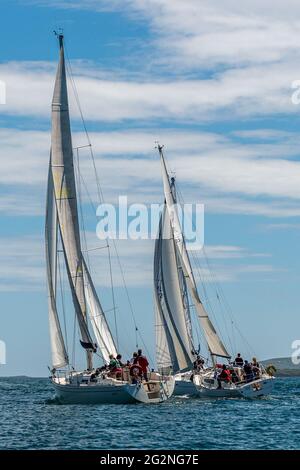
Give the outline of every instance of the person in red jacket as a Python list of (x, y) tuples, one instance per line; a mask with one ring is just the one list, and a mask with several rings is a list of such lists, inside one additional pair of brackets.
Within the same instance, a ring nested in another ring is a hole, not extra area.
[(143, 350), (139, 349), (137, 355), (137, 356), (134, 361), (134, 364), (138, 364), (142, 369), (143, 376), (146, 381), (148, 381), (148, 369), (149, 363), (146, 357), (142, 355), (142, 351)]
[(218, 388), (222, 388), (221, 383), (222, 381), (226, 383), (230, 383), (231, 381), (231, 376), (230, 372), (225, 364), (223, 364), (221, 373), (219, 374), (217, 379), (218, 383)]

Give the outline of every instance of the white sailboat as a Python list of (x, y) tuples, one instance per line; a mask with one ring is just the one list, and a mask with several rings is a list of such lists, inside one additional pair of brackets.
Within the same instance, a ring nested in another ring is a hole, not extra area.
[[(179, 395), (195, 393), (204, 396), (254, 397), (269, 394), (273, 385), (273, 377), (269, 376), (262, 367), (256, 379), (248, 383), (242, 379), (241, 371), (236, 368), (236, 375), (241, 378), (237, 381), (226, 383), (218, 381), (216, 359), (221, 358), (230, 364), (230, 355), (216, 331), (199, 295), (177, 211), (176, 202), (175, 180), (168, 175), (162, 146), (158, 146), (161, 164), (165, 202), (160, 221), (159, 235), (156, 241), (154, 260), (154, 288), (156, 315), (156, 327), (157, 357), (158, 367), (163, 370), (170, 368), (175, 375), (175, 395)], [(211, 360), (211, 366), (197, 370), (193, 370), (193, 363), (195, 355), (189, 306), (189, 295), (193, 303), (199, 324), (205, 339)]]
[[(46, 243), (47, 277), (48, 282), (50, 339), (52, 355), (52, 381), (58, 400), (64, 403), (131, 403), (135, 402), (156, 403), (164, 401), (171, 396), (174, 388), (174, 381), (172, 377), (162, 377), (156, 372), (149, 374), (148, 381), (141, 380), (133, 381), (127, 368), (123, 368), (121, 378), (117, 378), (104, 369), (98, 374), (93, 367), (93, 356), (98, 350), (105, 364), (109, 364), (109, 355), (117, 356), (117, 349), (82, 252), (78, 214), (72, 143), (70, 124), (63, 35), (58, 34), (60, 54), (52, 104), (52, 124), (51, 147), (48, 180), (45, 233)], [(65, 267), (81, 338), (80, 342), (86, 353), (87, 368), (82, 371), (76, 371), (70, 362), (61, 328), (56, 291), (58, 264), (58, 243), (59, 239), (63, 251)], [(91, 324), (95, 340), (89, 330)]]
[[(172, 371), (175, 378), (175, 395), (189, 395), (197, 392), (191, 379), (194, 360), (190, 313), (186, 282), (178, 252), (167, 206), (166, 201), (160, 218), (159, 231), (155, 244), (154, 265), (154, 293), (156, 328), (156, 352), (158, 369), (162, 371)], [(174, 182), (170, 186), (174, 201), (176, 201)]]

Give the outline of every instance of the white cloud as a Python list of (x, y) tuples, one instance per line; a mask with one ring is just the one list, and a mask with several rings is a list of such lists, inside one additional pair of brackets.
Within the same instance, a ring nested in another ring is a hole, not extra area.
[[(126, 120), (143, 120), (164, 119), (189, 122), (204, 122), (209, 120), (230, 119), (240, 116), (255, 116), (284, 113), (293, 114), (298, 113), (298, 107), (291, 102), (292, 89), (291, 84), (299, 75), (297, 62), (287, 64), (281, 63), (249, 67), (245, 69), (230, 69), (206, 79), (176, 79), (168, 78), (141, 80), (120, 79), (112, 75), (111, 79), (97, 76), (97, 66), (87, 72), (82, 64), (77, 67), (75, 76), (76, 86), (79, 94), (84, 115), (87, 120), (112, 122)], [(50, 114), (51, 97), (55, 75), (52, 64), (25, 62), (0, 64), (0, 76), (7, 84), (7, 103), (3, 108), (3, 113), (9, 115), (38, 117), (49, 120)], [(71, 114), (73, 119), (79, 119), (80, 116), (70, 87)]]
[(210, 155), (199, 156), (198, 159), (185, 155), (183, 159), (179, 158), (173, 161), (173, 167), (180, 176), (181, 181), (187, 181), (196, 184), (200, 183), (217, 191), (223, 193), (238, 193), (251, 196), (258, 195), (273, 197), (293, 198), (300, 199), (300, 175), (299, 171), (300, 163), (281, 159), (266, 159), (260, 158), (256, 159), (232, 157), (228, 155), (217, 155), (212, 152)]
[(89, 9), (95, 11), (112, 10), (125, 13), (134, 20), (146, 19), (153, 31), (153, 42), (159, 50), (162, 61), (174, 63), (181, 67), (194, 67), (209, 68), (219, 64), (234, 66), (252, 64), (276, 62), (299, 54), (298, 43), (300, 24), (297, 20), (300, 10), (298, 0), (288, 0), (284, 3), (267, 0), (263, 2), (247, 0), (240, 2), (229, 0), (220, 1), (216, 0), (187, 0), (183, 2), (179, 0), (77, 0), (64, 1), (33, 0), (34, 4), (51, 6), (57, 8)]
[[(294, 15), (299, 9), (294, 0), (285, 2), (285, 11), (273, 2), (252, 2), (247, 0), (240, 3), (226, 0), (221, 3), (217, 0), (202, 1), (192, 0), (185, 2), (174, 0), (170, 2), (162, 0), (152, 0), (153, 8), (149, 8), (149, 1), (141, 2), (137, 0), (133, 4), (148, 17), (154, 29), (160, 33), (158, 44), (172, 56), (176, 63), (186, 67), (200, 67), (209, 68), (216, 65), (237, 66), (253, 64), (276, 62), (298, 53), (297, 45), (300, 25), (291, 14), (292, 7)], [(160, 14), (156, 14), (155, 8), (160, 7)], [(271, 5), (269, 9), (265, 8), (267, 3)]]
[(295, 230), (300, 231), (300, 223), (275, 223), (271, 224), (266, 224), (261, 226), (262, 230), (267, 231), (278, 231), (276, 230), (282, 231), (286, 231)]
[(232, 214), (241, 215), (239, 214), (248, 215), (270, 217), (300, 217), (299, 203), (286, 201), (277, 201), (271, 200), (267, 202), (262, 202), (254, 198), (253, 200), (234, 197), (225, 197), (221, 195), (218, 197), (208, 197), (205, 201), (205, 212)]
[[(166, 155), (169, 167), (176, 173), (177, 181), (186, 202), (205, 203), (205, 211), (230, 213), (257, 214), (271, 216), (299, 216), (300, 180), (300, 163), (292, 159), (298, 151), (299, 138), (292, 133), (282, 141), (275, 139), (259, 145), (255, 143), (246, 145), (231, 138), (216, 134), (173, 130), (153, 130), (144, 131), (134, 130), (90, 133), (102, 188), (106, 202), (116, 202), (119, 195), (127, 195), (130, 202), (157, 203), (162, 201), (162, 187), (159, 160), (153, 142), (156, 137), (166, 144)], [(0, 154), (0, 182), (3, 188), (0, 209), (7, 214), (42, 214), (44, 209), (50, 142), (49, 132), (40, 131), (28, 131), (13, 129), (1, 129), (0, 134), (1, 143)], [(97, 191), (90, 157), (87, 149), (80, 151), (81, 173), (94, 203), (97, 203)], [(73, 142), (74, 146), (86, 144), (84, 134), (75, 132)], [(88, 202), (88, 195), (83, 187), (83, 199)]]
[(42, 185), (47, 174), (47, 170), (49, 161), (50, 149), (50, 133), (40, 131), (24, 131), (16, 129), (0, 129), (0, 138), (1, 142), (0, 155), (0, 163), (1, 167), (0, 178), (0, 183), (4, 185), (9, 185), (14, 184), (21, 185)]
[(224, 245), (209, 245), (206, 247), (204, 247), (204, 251), (200, 250), (199, 253), (200, 256), (205, 256), (210, 259), (233, 259), (266, 257), (270, 257), (272, 255), (265, 253), (252, 253), (243, 247), (238, 246)]
[[(18, 292), (23, 291), (46, 291), (46, 273), (44, 251), (44, 239), (35, 235), (34, 236), (12, 237), (0, 237), (0, 256), (1, 260), (0, 273), (0, 291)], [(114, 248), (112, 241), (110, 241), (110, 246), (113, 280), (114, 287), (124, 287), (122, 273), (119, 266), (119, 257), (127, 288), (146, 287), (152, 288), (154, 240), (116, 240), (117, 254)], [(276, 270), (270, 265), (256, 263), (250, 264), (244, 260), (266, 256), (262, 254), (253, 253), (241, 247), (224, 245), (214, 246), (209, 245), (204, 248), (208, 259), (214, 260), (213, 273), (219, 281), (230, 282), (238, 279), (244, 274), (272, 272)], [(100, 290), (111, 287), (109, 271), (108, 253), (106, 249), (94, 250), (95, 247), (103, 247), (104, 243), (99, 241), (94, 232), (86, 232), (88, 247), (94, 249), (88, 256), (85, 251), (85, 256), (89, 258), (92, 276), (95, 284)], [(201, 279), (197, 268), (195, 274), (199, 281), (212, 282), (212, 274), (204, 263), (201, 269)], [(226, 265), (219, 264), (226, 260)], [(107, 293), (104, 297), (107, 303)], [(231, 266), (231, 261), (236, 263)]]
[(0, 202), (0, 213), (4, 216), (26, 216), (30, 215), (37, 216), (43, 215), (45, 211), (45, 202), (43, 196), (42, 191), (31, 190), (29, 194), (27, 193), (28, 189), (24, 187), (19, 189), (11, 187), (6, 195), (1, 193)]
[(2, 237), (0, 240), (0, 257), (1, 261), (0, 270), (0, 291), (33, 291), (45, 289), (45, 271), (43, 259), (44, 252), (41, 240), (35, 236), (25, 236), (23, 237)]
[[(272, 264), (263, 264), (227, 265), (220, 265), (214, 265), (212, 269), (205, 268), (201, 268), (201, 271), (196, 270), (195, 274), (195, 278), (200, 287), (200, 292), (203, 287), (201, 283), (205, 283), (206, 287), (214, 286), (216, 283), (235, 283), (239, 281), (246, 280), (267, 281), (273, 280), (284, 270), (275, 268)], [(201, 295), (206, 301), (206, 296)]]
[[(87, 95), (83, 98), (88, 118), (97, 120), (142, 119), (164, 118), (168, 119), (201, 120), (284, 113), (294, 114), (298, 107), (291, 104), (291, 83), (299, 77), (298, 63), (300, 58), (298, 43), (300, 23), (297, 19), (300, 9), (296, 0), (287, 0), (283, 7), (280, 3), (269, 0), (262, 2), (245, 0), (241, 3), (225, 0), (221, 3), (217, 0), (188, 0), (184, 2), (180, 0), (76, 0), (56, 2), (37, 0), (33, 4), (65, 8), (89, 9), (95, 11), (112, 10), (126, 14), (134, 21), (147, 20), (153, 34), (147, 41), (151, 41), (151, 58), (154, 62), (153, 73), (149, 75), (146, 81), (123, 80), (96, 80), (91, 66), (84, 78), (77, 78), (79, 88)], [(92, 95), (97, 106), (93, 106), (93, 99), (88, 95)], [(81, 76), (85, 72), (77, 70)], [(150, 59), (147, 54), (147, 66)]]

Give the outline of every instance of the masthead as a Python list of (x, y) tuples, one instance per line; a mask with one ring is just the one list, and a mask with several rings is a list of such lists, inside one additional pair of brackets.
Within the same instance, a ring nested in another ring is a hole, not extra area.
[(54, 34), (58, 37), (59, 43), (59, 47), (61, 48), (63, 47), (63, 43), (64, 37), (63, 31), (60, 27), (59, 32), (58, 32), (54, 30)]

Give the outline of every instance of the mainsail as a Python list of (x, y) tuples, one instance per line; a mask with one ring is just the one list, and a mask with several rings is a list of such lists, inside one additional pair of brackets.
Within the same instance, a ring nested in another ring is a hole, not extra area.
[(158, 146), (161, 160), (164, 191), (166, 205), (172, 229), (177, 251), (180, 258), (182, 267), (186, 280), (188, 288), (194, 302), (200, 324), (203, 330), (208, 347), (211, 355), (229, 358), (230, 356), (218, 335), (203, 305), (199, 296), (191, 265), (185, 243), (184, 236), (182, 232), (176, 207), (176, 201), (175, 201), (161, 146)]
[(174, 238), (168, 212), (165, 204), (160, 220), (159, 234), (155, 244), (154, 269), (154, 285), (155, 301), (156, 323), (156, 340), (157, 362), (159, 369), (165, 369), (172, 368), (173, 373), (183, 372), (191, 369), (193, 360), (192, 357), (192, 343), (187, 324), (189, 316), (188, 306), (183, 295), (182, 286), (185, 283), (182, 270), (178, 264), (178, 260)]
[(68, 358), (60, 325), (56, 303), (56, 288), (57, 266), (57, 214), (53, 188), (52, 172), (49, 164), (46, 216), (45, 232), (46, 248), (47, 277), (48, 285), (48, 301), (49, 319), (50, 339), (52, 358), (52, 364), (53, 368), (58, 368), (63, 367), (68, 364)]

